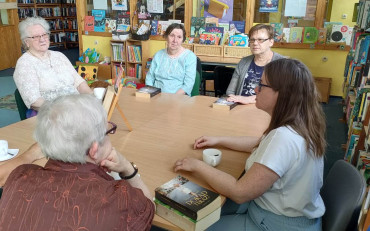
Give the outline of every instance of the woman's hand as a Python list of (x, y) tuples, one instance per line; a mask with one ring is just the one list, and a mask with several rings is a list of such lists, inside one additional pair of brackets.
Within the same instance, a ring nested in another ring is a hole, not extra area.
[(111, 152), (107, 157), (107, 158), (101, 161), (100, 166), (102, 167), (109, 172), (112, 171), (125, 174), (126, 173), (132, 173), (132, 166), (130, 162), (122, 155), (115, 150), (113, 147)]
[(193, 148), (196, 149), (206, 147), (211, 147), (216, 145), (219, 144), (219, 137), (206, 136), (202, 136), (198, 138), (195, 141)]
[(201, 164), (203, 164), (205, 163), (197, 159), (191, 158), (185, 158), (176, 161), (174, 167), (174, 171), (176, 172), (180, 170), (183, 170), (191, 172), (195, 171)]
[(233, 95), (229, 95), (229, 98), (228, 96), (227, 101), (240, 103), (243, 104), (253, 104), (257, 102), (255, 100), (256, 98), (255, 94), (254, 96), (247, 96)]

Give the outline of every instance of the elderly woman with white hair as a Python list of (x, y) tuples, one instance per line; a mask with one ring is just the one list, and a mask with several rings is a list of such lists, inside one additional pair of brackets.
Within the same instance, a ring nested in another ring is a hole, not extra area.
[(50, 27), (46, 20), (40, 17), (30, 17), (19, 23), (19, 30), (23, 46), (26, 51), (18, 60), (16, 66), (13, 78), (25, 104), (30, 110), (27, 111), (27, 118), (36, 115), (41, 105), (46, 101), (50, 101), (62, 95), (66, 95), (84, 93), (93, 94), (91, 90), (84, 79), (80, 77), (66, 56), (59, 52), (49, 50), (50, 42)]
[[(37, 122), (34, 136), (44, 154), (49, 159), (44, 167), (31, 164), (22, 165), (16, 168), (9, 176), (3, 188), (3, 193), (0, 203), (0, 230), (25, 230), (31, 227), (35, 230), (88, 230), (92, 231), (109, 230), (150, 230), (151, 224), (154, 214), (154, 208), (153, 197), (138, 173), (138, 169), (134, 163), (129, 161), (112, 146), (110, 138), (117, 128), (115, 124), (107, 122), (107, 117), (100, 101), (91, 95), (82, 94), (62, 96), (51, 102), (45, 102), (37, 116)], [(105, 171), (114, 171), (119, 173), (121, 180), (115, 180)]]

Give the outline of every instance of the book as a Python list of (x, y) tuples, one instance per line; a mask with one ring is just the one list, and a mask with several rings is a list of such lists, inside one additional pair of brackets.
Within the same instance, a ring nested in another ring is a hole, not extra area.
[(105, 21), (105, 31), (109, 32), (116, 31), (116, 20), (114, 19), (106, 18)]
[(218, 18), (214, 17), (206, 17), (205, 20), (205, 26), (208, 27), (213, 27), (211, 26), (215, 27), (218, 27), (218, 22), (219, 24)]
[(316, 43), (318, 39), (318, 29), (315, 27), (304, 27), (303, 42), (304, 43)]
[(94, 31), (94, 16), (85, 16), (84, 23), (84, 30), (87, 31)]
[(99, 32), (105, 32), (105, 10), (92, 10), (92, 16), (94, 16), (94, 31)]
[(149, 98), (150, 98), (160, 93), (162, 89), (150, 86), (145, 86), (139, 89), (135, 92), (136, 97)]
[(324, 28), (328, 29), (327, 30), (327, 34), (326, 36), (327, 40), (326, 43), (330, 43), (330, 38), (332, 33), (332, 29), (333, 25), (342, 25), (342, 22), (324, 22)]
[(327, 39), (326, 40), (327, 32), (327, 28), (319, 28), (318, 31), (318, 37), (317, 44), (319, 45), (323, 45), (325, 44)]
[(301, 43), (302, 41), (303, 29), (305, 28), (301, 27), (293, 27), (289, 29), (291, 30), (290, 31), (289, 42), (292, 43)]
[(203, 17), (192, 17), (191, 20), (191, 28), (190, 37), (200, 37), (200, 33), (201, 34), (204, 32), (205, 28), (205, 18)]
[(332, 27), (332, 31), (330, 37), (330, 42), (333, 43), (345, 43), (346, 45), (350, 45), (351, 40), (352, 36), (353, 27), (350, 27), (346, 25), (333, 25)]
[(220, 98), (218, 99), (213, 103), (212, 107), (216, 109), (229, 110), (230, 110), (237, 106), (238, 104), (239, 103), (227, 101), (226, 98)]
[(229, 39), (229, 46), (236, 46), (247, 47), (248, 45), (249, 40), (248, 36), (243, 34), (239, 34), (239, 35), (230, 36)]
[(210, 214), (217, 209), (221, 207), (221, 198), (219, 194), (205, 188), (188, 180), (188, 179), (182, 176), (178, 175), (178, 176), (169, 181), (155, 189), (155, 195), (156, 199), (169, 206), (174, 209), (179, 211), (186, 216), (196, 221), (198, 221)]
[(202, 219), (197, 221), (195, 221), (178, 211), (163, 203), (157, 200), (155, 200), (156, 208), (156, 214), (167, 220), (172, 223), (184, 230), (191, 231), (200, 231), (205, 230), (214, 223), (219, 220), (221, 211), (221, 207), (218, 208), (206, 216)]
[(291, 41), (289, 39), (290, 35), (290, 29), (292, 28), (283, 28), (282, 42), (286, 42), (287, 43)]
[(274, 31), (274, 41), (277, 42), (282, 42), (283, 36), (283, 23), (271, 23), (269, 24), (273, 27)]
[(229, 31), (231, 31), (233, 35), (238, 34), (245, 33), (245, 21), (230, 21), (229, 24)]
[(158, 20), (152, 20), (151, 23), (151, 35), (157, 35), (157, 34), (158, 30), (157, 32), (158, 26)]

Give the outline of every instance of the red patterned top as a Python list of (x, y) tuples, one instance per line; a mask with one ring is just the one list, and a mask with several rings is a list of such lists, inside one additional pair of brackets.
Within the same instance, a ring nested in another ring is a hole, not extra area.
[(0, 201), (0, 230), (48, 230), (52, 231), (67, 230), (90, 231), (95, 230), (99, 231), (106, 230), (149, 230), (154, 214), (154, 205), (143, 193), (140, 189), (132, 187), (126, 180), (115, 180), (96, 165), (89, 163), (85, 164), (67, 163), (53, 160), (49, 160), (44, 168), (39, 166), (30, 164), (17, 167), (10, 175), (4, 186), (4, 191)]

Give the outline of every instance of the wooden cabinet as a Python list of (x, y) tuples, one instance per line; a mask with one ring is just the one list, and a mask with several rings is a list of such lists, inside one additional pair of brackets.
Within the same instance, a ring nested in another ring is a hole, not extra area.
[(317, 88), (319, 92), (321, 97), (320, 100), (322, 102), (328, 103), (329, 101), (330, 92), (332, 79), (331, 78), (321, 77), (314, 77), (315, 83)]
[(75, 0), (18, 0), (18, 11), (19, 21), (23, 20), (27, 17), (40, 16), (47, 20), (50, 26), (50, 46), (62, 46), (66, 48), (69, 46), (78, 46), (78, 26), (76, 14), (76, 7)]

